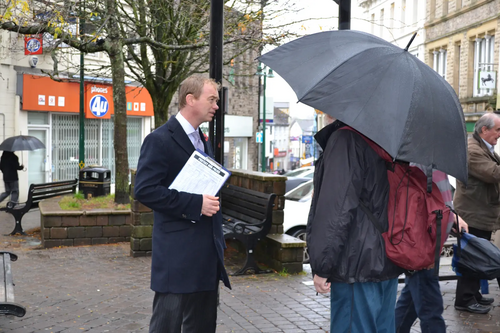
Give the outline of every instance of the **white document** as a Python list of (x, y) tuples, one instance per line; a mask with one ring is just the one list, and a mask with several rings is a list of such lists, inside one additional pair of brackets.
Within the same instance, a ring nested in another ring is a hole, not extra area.
[(206, 194), (215, 196), (220, 189), (224, 184), (231, 174), (230, 172), (207, 155), (199, 150), (195, 150), (186, 163), (169, 188), (182, 192), (186, 192), (196, 194)]

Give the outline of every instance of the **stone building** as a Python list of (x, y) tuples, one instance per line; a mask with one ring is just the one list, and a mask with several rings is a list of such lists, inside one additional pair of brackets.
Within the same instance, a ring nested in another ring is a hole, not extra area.
[(498, 14), (500, 7), (500, 0), (427, 0), (426, 21), (425, 62), (434, 68), (441, 68), (440, 72), (453, 87), (458, 95), (464, 111), (468, 133), (472, 132), (474, 123), (484, 112), (498, 109), (497, 102), (497, 86), (496, 82), (498, 63), (499, 38), (498, 33), (500, 21)]

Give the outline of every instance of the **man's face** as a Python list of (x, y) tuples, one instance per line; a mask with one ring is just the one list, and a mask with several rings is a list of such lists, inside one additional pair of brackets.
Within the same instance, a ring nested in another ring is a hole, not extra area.
[(217, 103), (219, 99), (218, 92), (213, 84), (205, 83), (201, 94), (199, 99), (195, 99), (193, 96), (193, 108), (195, 112), (197, 120), (201, 123), (209, 121), (212, 121), (216, 111), (220, 107), (218, 107)]
[(494, 118), (494, 125), (495, 126), (490, 129), (486, 129), (488, 128), (484, 125), (481, 130), (482, 134), (481, 132), (480, 137), (493, 146), (497, 144), (498, 138), (500, 138), (500, 118)]

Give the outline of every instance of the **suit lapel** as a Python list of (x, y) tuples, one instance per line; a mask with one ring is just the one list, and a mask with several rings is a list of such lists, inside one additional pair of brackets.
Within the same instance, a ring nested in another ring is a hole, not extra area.
[(169, 126), (168, 127), (172, 134), (173, 139), (182, 149), (186, 151), (186, 153), (190, 156), (193, 152), (195, 149), (191, 141), (182, 127), (178, 121), (175, 117), (176, 116), (172, 116), (169, 120), (168, 122)]

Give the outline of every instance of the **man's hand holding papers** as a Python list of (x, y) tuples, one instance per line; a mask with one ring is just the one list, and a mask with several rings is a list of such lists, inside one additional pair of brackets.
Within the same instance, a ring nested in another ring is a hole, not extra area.
[(220, 207), (218, 199), (220, 198), (216, 197), (210, 195), (204, 194), (203, 197), (203, 201), (201, 213), (206, 216), (212, 216), (218, 212)]

